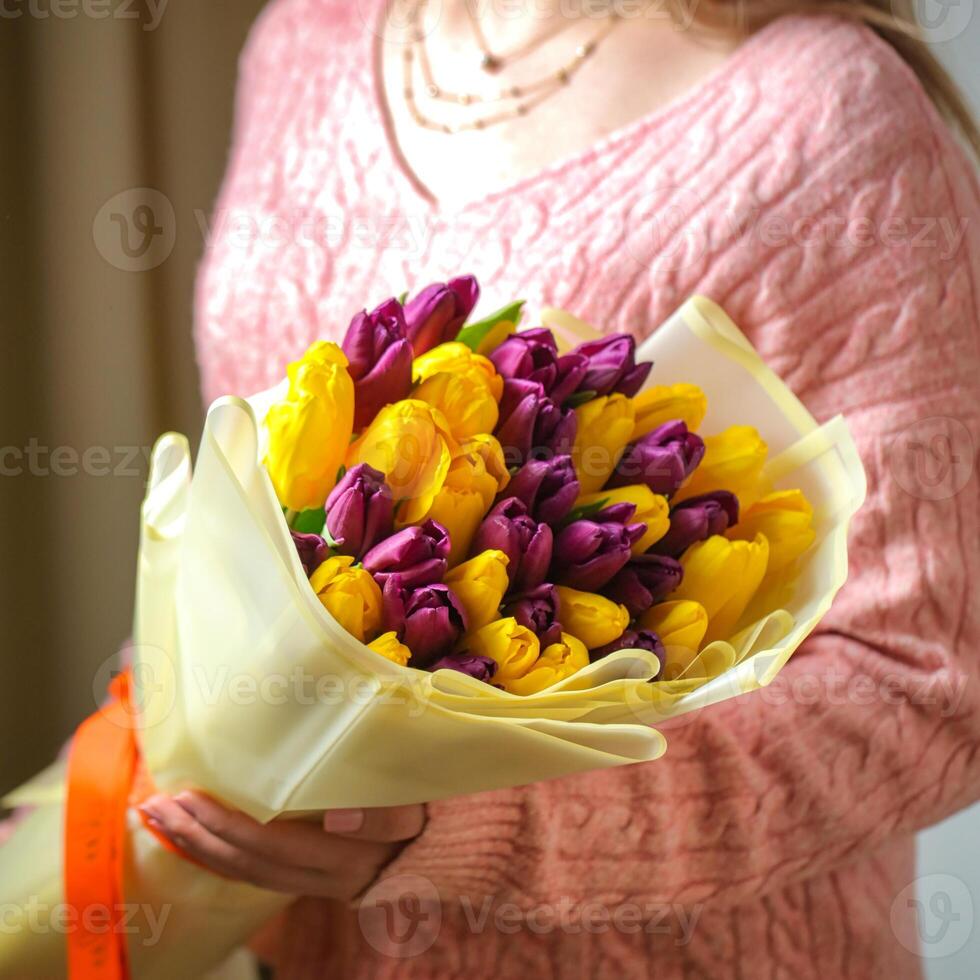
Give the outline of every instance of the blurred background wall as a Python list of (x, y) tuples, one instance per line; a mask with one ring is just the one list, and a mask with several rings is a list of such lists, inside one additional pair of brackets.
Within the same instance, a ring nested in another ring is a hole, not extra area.
[[(113, 655), (130, 630), (139, 507), (146, 470), (144, 453), (157, 434), (169, 428), (196, 434), (202, 418), (191, 338), (192, 283), (205, 241), (196, 217), (208, 215), (223, 171), (229, 139), (237, 56), (263, 0), (179, 0), (131, 5), (113, 1), (106, 17), (86, 15), (98, 5), (36, 3), (48, 16), (31, 15), (27, 4), (4, 3), (0, 23), (0, 317), (2, 361), (0, 387), (0, 644), (0, 792), (8, 790), (45, 764), (94, 703), (96, 669)], [(142, 187), (158, 189), (167, 201), (151, 200), (158, 221), (147, 226)]]

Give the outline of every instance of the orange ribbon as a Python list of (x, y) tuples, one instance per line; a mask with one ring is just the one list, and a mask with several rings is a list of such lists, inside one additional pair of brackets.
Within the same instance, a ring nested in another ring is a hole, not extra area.
[(130, 975), (124, 925), (124, 856), (126, 833), (126, 815), (139, 759), (135, 730), (136, 717), (129, 700), (131, 677), (128, 670), (116, 677), (110, 686), (110, 701), (80, 725), (71, 746), (68, 763), (67, 796), (64, 829), (64, 896), (69, 909), (73, 911), (75, 927), (67, 933), (68, 968), (70, 980), (129, 980)]

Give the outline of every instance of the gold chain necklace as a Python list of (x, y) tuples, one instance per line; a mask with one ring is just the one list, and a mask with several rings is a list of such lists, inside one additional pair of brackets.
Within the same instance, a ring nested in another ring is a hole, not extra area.
[[(463, 5), (473, 33), (481, 53), (479, 65), (486, 72), (495, 74), (508, 65), (526, 56), (576, 23), (572, 17), (561, 17), (557, 26), (547, 31), (543, 35), (533, 38), (504, 54), (494, 52), (485, 34), (481, 21), (471, 6), (471, 0), (463, 0)], [(477, 6), (482, 0), (475, 0)]]
[[(493, 93), (456, 92), (445, 89), (435, 80), (426, 43), (426, 33), (420, 21), (429, 0), (418, 0), (410, 11), (410, 40), (403, 53), (404, 94), (409, 112), (416, 124), (428, 129), (449, 134), (482, 129), (526, 115), (552, 95), (570, 83), (584, 63), (594, 55), (598, 47), (620, 21), (615, 12), (611, 13), (593, 37), (577, 47), (572, 59), (557, 70), (528, 83), (506, 87)], [(415, 86), (416, 62), (419, 66), (426, 94), (434, 100), (466, 107), (475, 105), (513, 102), (517, 104), (479, 118), (450, 123), (441, 122), (425, 114), (419, 106)], [(500, 70), (498, 64), (489, 71)], [(537, 42), (542, 45), (549, 36)]]

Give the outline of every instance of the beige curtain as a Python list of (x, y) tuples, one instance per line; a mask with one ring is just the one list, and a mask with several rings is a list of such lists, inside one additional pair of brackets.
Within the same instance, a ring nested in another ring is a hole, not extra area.
[(195, 434), (202, 418), (191, 338), (192, 284), (204, 245), (198, 217), (211, 209), (225, 163), (232, 112), (236, 59), (262, 0), (170, 0), (137, 6), (118, 0), (104, 8), (80, 0), (74, 4), (5, 4), (0, 26), (0, 232), (3, 358), (0, 386), (0, 623), (3, 629), (0, 668), (0, 791), (7, 790), (45, 764), (103, 692), (113, 656), (130, 629), (139, 507), (146, 472), (145, 455), (155, 436), (168, 427)]

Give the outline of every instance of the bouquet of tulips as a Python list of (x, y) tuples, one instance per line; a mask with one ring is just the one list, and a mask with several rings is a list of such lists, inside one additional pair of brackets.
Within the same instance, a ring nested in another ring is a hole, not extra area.
[(768, 573), (777, 574), (807, 550), (814, 540), (811, 505), (799, 488), (772, 491), (761, 476), (768, 448), (755, 427), (733, 424), (705, 440), (696, 433), (708, 407), (703, 390), (689, 383), (645, 387), (654, 365), (636, 361), (634, 337), (616, 333), (583, 341), (564, 352), (547, 326), (514, 333), (520, 302), (481, 322), (465, 324), (479, 293), (475, 279), (466, 277), (429, 287), (405, 305), (393, 298), (353, 319), (340, 346), (320, 340), (289, 368), (288, 388), (267, 413), (268, 444), (265, 461), (311, 586), (327, 610), (350, 634), (390, 661), (421, 670), (453, 669), (517, 695), (537, 694), (617, 649), (646, 649), (660, 664), (653, 680), (681, 678), (705, 643), (729, 636)]
[[(37, 808), (0, 854), (0, 899), (7, 909), (43, 902), (123, 901), (136, 908), (168, 906), (169, 919), (150, 947), (135, 938), (5, 929), (0, 938), (2, 976), (200, 976), (287, 902), (284, 897), (217, 877), (189, 862), (142, 820), (136, 805), (151, 792), (197, 788), (262, 820), (308, 817), (327, 808), (427, 801), (658, 758), (668, 747), (658, 723), (767, 684), (823, 616), (846, 577), (846, 524), (864, 496), (864, 474), (843, 418), (817, 424), (718, 306), (699, 296), (688, 301), (637, 349), (631, 335), (601, 335), (565, 311), (542, 309), (525, 330), (521, 302), (476, 320), (477, 282), (466, 276), (355, 315), (341, 343), (314, 342), (276, 387), (246, 398), (230, 395), (211, 405), (194, 468), (184, 437), (168, 433), (155, 446), (143, 512), (132, 669), (116, 681), (109, 702), (80, 728), (67, 766), (57, 766), (7, 800)], [(117, 973), (98, 972), (106, 962), (124, 963)]]

